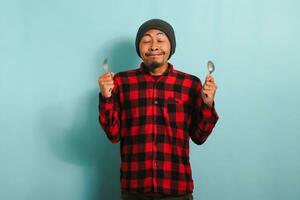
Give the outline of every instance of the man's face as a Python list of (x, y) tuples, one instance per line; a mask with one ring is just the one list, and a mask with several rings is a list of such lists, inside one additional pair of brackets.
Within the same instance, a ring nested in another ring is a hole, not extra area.
[(170, 54), (171, 46), (171, 45), (168, 38), (165, 33), (159, 30), (155, 29), (151, 29), (144, 34), (139, 44), (139, 48), (141, 57), (145, 65), (149, 68), (156, 68), (168, 63), (168, 59)]

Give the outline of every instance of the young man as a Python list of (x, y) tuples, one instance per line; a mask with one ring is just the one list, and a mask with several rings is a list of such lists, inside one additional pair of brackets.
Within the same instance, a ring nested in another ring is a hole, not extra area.
[(174, 31), (171, 25), (161, 19), (152, 19), (142, 24), (137, 33), (135, 45), (138, 54), (143, 61), (139, 68), (114, 74), (108, 73), (101, 75), (98, 80), (101, 91), (99, 95), (99, 121), (110, 141), (115, 144), (120, 141), (121, 163), (121, 187), (123, 200), (152, 199), (165, 199), (174, 200), (193, 199), (193, 183), (189, 158), (189, 138), (198, 145), (203, 144), (212, 131), (218, 119), (214, 106), (214, 98), (217, 88), (213, 77), (208, 75), (203, 86), (198, 77), (176, 70), (168, 61), (175, 51), (176, 43)]

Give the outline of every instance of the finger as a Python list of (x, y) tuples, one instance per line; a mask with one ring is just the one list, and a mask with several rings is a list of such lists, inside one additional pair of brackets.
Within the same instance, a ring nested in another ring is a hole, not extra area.
[(109, 85), (111, 86), (104, 87), (103, 90), (105, 91), (109, 91), (113, 89), (114, 87), (114, 85)]
[(207, 88), (212, 87), (210, 85), (206, 84), (203, 86), (203, 89), (209, 89)]
[(211, 75), (207, 75), (206, 78), (206, 82), (214, 82), (214, 77)]
[(114, 85), (114, 83), (112, 82), (105, 82), (99, 81), (98, 84), (102, 87), (106, 86), (107, 85)]
[(105, 81), (103, 82), (109, 81), (113, 81), (115, 80), (110, 77), (105, 77), (107, 78), (100, 78), (99, 81)]
[(214, 90), (216, 88), (214, 86), (210, 85), (204, 85), (203, 89), (208, 90)]
[(106, 89), (113, 87), (115, 86), (113, 84), (109, 84), (107, 85), (103, 85), (103, 88)]
[(208, 74), (205, 79), (204, 85), (211, 82), (211, 79)]
[(112, 78), (113, 78), (115, 74), (112, 72), (110, 72), (111, 79)]
[(209, 90), (205, 89), (202, 89), (202, 92), (205, 94), (209, 93)]
[(105, 78), (112, 77), (113, 72), (112, 74), (112, 72), (108, 72), (103, 74), (99, 77), (101, 77)]
[(109, 88), (109, 92), (113, 92), (112, 91), (114, 88), (114, 86), (113, 86)]
[(113, 84), (115, 82), (112, 80), (101, 80), (100, 82), (103, 84)]
[(218, 86), (214, 83), (210, 82), (206, 82), (204, 86), (205, 88), (205, 86), (210, 87), (216, 87)]
[(215, 82), (213, 78), (209, 78), (204, 82), (206, 83), (210, 83), (215, 84)]
[(210, 86), (217, 87), (216, 83), (212, 82), (205, 82), (204, 87), (205, 85)]
[(216, 93), (216, 89), (205, 89), (203, 90), (207, 93), (215, 94)]
[(203, 91), (202, 96), (203, 98), (207, 99), (208, 98), (212, 98), (212, 95), (209, 93), (205, 91)]
[(207, 76), (206, 74), (205, 80), (210, 80), (212, 77), (211, 73), (210, 75), (209, 73)]
[(212, 89), (203, 89), (203, 91), (204, 93), (213, 95), (214, 94), (216, 90)]
[(106, 86), (113, 86), (115, 84), (113, 83), (107, 83), (102, 85)]
[(215, 81), (213, 80), (215, 79), (209, 79), (211, 80), (207, 80), (206, 79), (205, 84), (216, 85)]

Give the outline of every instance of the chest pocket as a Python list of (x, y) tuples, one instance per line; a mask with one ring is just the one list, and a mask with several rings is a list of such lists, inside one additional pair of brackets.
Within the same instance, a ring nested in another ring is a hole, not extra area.
[(166, 131), (166, 140), (170, 140), (170, 143), (177, 147), (179, 147), (182, 149), (187, 144), (188, 140), (188, 132), (189, 116), (188, 111), (189, 113), (189, 108), (188, 103), (181, 100), (173, 97), (169, 97), (169, 98), (165, 100), (163, 108), (164, 113), (163, 113), (166, 125), (167, 125)]
[(169, 97), (165, 102), (165, 109), (166, 113), (165, 113), (168, 117), (170, 127), (175, 129), (182, 128), (182, 125), (184, 121), (184, 106), (182, 100), (177, 98)]
[(169, 121), (169, 125), (174, 129), (179, 129), (183, 130), (188, 131), (189, 127), (190, 119), (190, 117), (192, 106), (189, 102), (185, 102), (182, 100), (177, 98), (171, 97), (169, 97), (165, 102), (165, 116), (166, 114)]

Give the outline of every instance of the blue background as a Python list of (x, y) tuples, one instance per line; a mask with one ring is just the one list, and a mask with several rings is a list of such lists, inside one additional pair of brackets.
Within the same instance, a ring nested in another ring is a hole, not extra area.
[(82, 0), (74, 1), (2, 0), (0, 4), (0, 199), (11, 200), (67, 199), (77, 200), (120, 199), (119, 180), (119, 144), (114, 145), (109, 142), (98, 123), (98, 76), (102, 73), (101, 64), (107, 56), (112, 71), (117, 72), (137, 67), (140, 62), (134, 47), (134, 40), (138, 27), (145, 21), (152, 18), (162, 18), (173, 25), (177, 39), (177, 47), (176, 52), (170, 61), (177, 69), (194, 74), (203, 79), (207, 73), (206, 62), (211, 59), (215, 62), (216, 68), (214, 75), (219, 88), (216, 97), (216, 106), (220, 119), (213, 133), (203, 146), (191, 145), (191, 160), (195, 185), (194, 196), (196, 200), (234, 200), (238, 199), (249, 200), (255, 199), (268, 200), (300, 200), (300, 185), (299, 104), (300, 98), (299, 63), (300, 40), (299, 15), (300, 2), (295, 0), (261, 0), (235, 1), (231, 0), (191, 1), (158, 0), (144, 1), (140, 0), (120, 1)]

